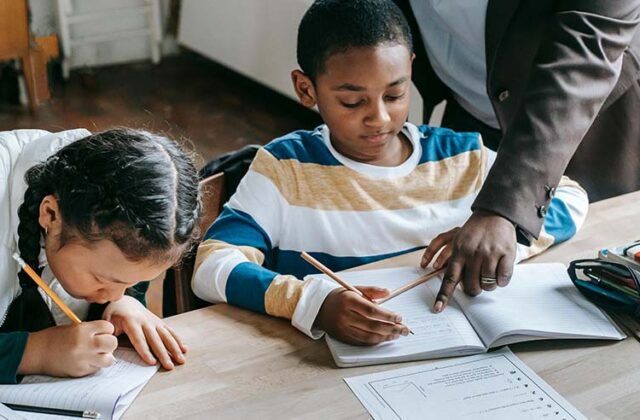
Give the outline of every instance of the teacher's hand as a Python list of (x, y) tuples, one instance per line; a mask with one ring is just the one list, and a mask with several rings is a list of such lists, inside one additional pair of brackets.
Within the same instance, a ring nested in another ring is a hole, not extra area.
[(516, 234), (514, 225), (507, 219), (494, 213), (483, 210), (476, 210), (463, 226), (456, 232), (450, 246), (450, 255), (442, 284), (434, 305), (434, 312), (441, 312), (447, 305), (458, 283), (462, 280), (464, 291), (468, 294), (474, 296), (479, 294), (482, 290), (489, 291), (493, 290), (498, 286), (503, 287), (507, 285), (511, 277), (516, 253)]

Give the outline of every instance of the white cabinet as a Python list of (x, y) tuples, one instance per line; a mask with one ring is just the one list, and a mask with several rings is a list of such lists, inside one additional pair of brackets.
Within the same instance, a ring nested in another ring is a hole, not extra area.
[[(309, 0), (183, 0), (180, 15), (178, 42), (185, 46), (281, 93), (297, 100), (291, 84), (290, 71), (297, 67), (296, 54), (297, 27), (304, 13), (313, 1)], [(417, 123), (422, 121), (422, 100), (414, 87), (412, 95), (411, 121)]]

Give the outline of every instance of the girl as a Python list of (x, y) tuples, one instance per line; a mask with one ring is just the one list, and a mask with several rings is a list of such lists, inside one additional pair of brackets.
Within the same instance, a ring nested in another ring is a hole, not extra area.
[[(22, 130), (0, 133), (0, 336), (0, 383), (16, 383), (18, 375), (39, 373), (57, 376), (83, 376), (110, 365), (117, 342), (116, 336), (124, 332), (142, 358), (149, 364), (156, 364), (156, 357), (165, 369), (173, 369), (174, 363), (183, 364), (186, 348), (174, 331), (131, 296), (122, 296), (137, 283), (154, 279), (175, 263), (190, 245), (201, 209), (196, 170), (191, 159), (171, 140), (147, 132), (128, 129), (116, 129), (93, 135), (84, 129), (53, 134), (38, 130)], [(75, 327), (24, 272), (20, 272), (11, 255), (17, 251), (85, 322)]]

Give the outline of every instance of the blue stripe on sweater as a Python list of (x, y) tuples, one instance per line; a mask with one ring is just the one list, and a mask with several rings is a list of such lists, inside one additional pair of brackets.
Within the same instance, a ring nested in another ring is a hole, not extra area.
[(266, 150), (279, 160), (294, 159), (302, 163), (313, 163), (326, 166), (339, 166), (341, 164), (331, 153), (324, 142), (321, 129), (317, 128), (315, 131), (300, 130), (296, 131), (274, 140), (264, 147)]
[(261, 313), (266, 313), (264, 299), (267, 290), (273, 280), (278, 274), (254, 263), (250, 262), (245, 262), (237, 265), (231, 272), (227, 280), (225, 291), (228, 303)]
[(433, 127), (425, 125), (418, 126), (421, 135), (422, 155), (419, 163), (439, 161), (450, 157), (480, 149), (481, 145), (478, 133), (470, 132), (464, 132), (458, 133), (446, 128)]
[(258, 249), (265, 255), (272, 247), (271, 241), (268, 235), (260, 225), (255, 220), (251, 215), (225, 205), (222, 213), (211, 226), (208, 230), (203, 240), (214, 239), (238, 246), (249, 246)]
[[(339, 271), (344, 270), (411, 252), (424, 247), (413, 248), (386, 254), (359, 257), (351, 256), (347, 256), (337, 257), (326, 253), (314, 252), (308, 253), (333, 271)], [(270, 268), (280, 273), (293, 275), (302, 280), (306, 275), (320, 273), (317, 269), (301, 258), (300, 251), (284, 250), (276, 249), (273, 255), (273, 262), (275, 266)]]
[[(293, 159), (303, 163), (312, 163), (327, 166), (337, 166), (342, 165), (331, 153), (327, 147), (322, 136), (321, 127), (313, 131), (299, 130), (274, 140), (265, 146), (266, 150), (279, 160)], [(421, 137), (422, 155), (419, 163), (438, 161), (460, 154), (480, 149), (479, 134), (471, 132), (458, 133), (448, 129), (423, 125), (418, 127)]]
[(577, 230), (574, 220), (573, 220), (566, 204), (561, 200), (555, 197), (551, 200), (544, 222), (544, 228), (547, 233), (554, 237), (554, 243), (556, 244), (567, 240), (573, 236)]

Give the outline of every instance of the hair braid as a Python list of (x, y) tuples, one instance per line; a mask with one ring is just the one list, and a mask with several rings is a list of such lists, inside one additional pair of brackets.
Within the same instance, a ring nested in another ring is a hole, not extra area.
[[(18, 246), (21, 258), (39, 273), (40, 271), (39, 257), (41, 249), (41, 242), (42, 228), (39, 224), (39, 210), (42, 200), (48, 193), (44, 187), (43, 182), (45, 175), (46, 164), (40, 164), (28, 170), (25, 177), (28, 185), (24, 195), (24, 201), (20, 206), (18, 210), (19, 221), (18, 230)], [(23, 270), (19, 275), (21, 287), (35, 286), (35, 284)]]

